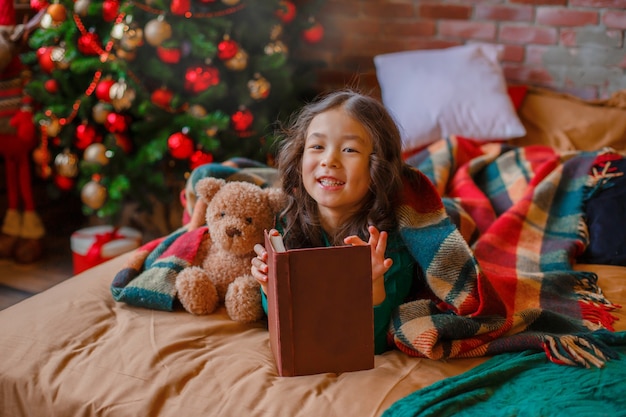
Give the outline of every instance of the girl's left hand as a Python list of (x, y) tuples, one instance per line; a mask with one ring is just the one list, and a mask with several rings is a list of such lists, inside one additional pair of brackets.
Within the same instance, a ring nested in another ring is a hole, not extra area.
[(377, 305), (384, 301), (386, 294), (384, 287), (384, 275), (392, 265), (393, 261), (389, 258), (385, 258), (385, 253), (388, 235), (386, 231), (379, 232), (377, 228), (369, 225), (368, 229), (370, 236), (366, 243), (362, 239), (355, 235), (346, 237), (343, 241), (347, 244), (355, 246), (360, 245), (370, 245), (371, 251), (372, 270), (373, 292), (373, 304)]

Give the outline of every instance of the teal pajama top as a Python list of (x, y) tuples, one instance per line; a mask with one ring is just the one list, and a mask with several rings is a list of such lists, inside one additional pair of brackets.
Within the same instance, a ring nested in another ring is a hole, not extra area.
[[(384, 276), (385, 283), (386, 297), (382, 303), (373, 307), (374, 321), (375, 354), (380, 354), (389, 349), (389, 345), (387, 341), (387, 332), (392, 313), (392, 311), (405, 301), (410, 292), (415, 279), (416, 269), (415, 261), (407, 249), (405, 244), (400, 235), (399, 231), (389, 232), (386, 253), (386, 257), (393, 259), (393, 264)], [(268, 309), (266, 295), (261, 290), (263, 308), (266, 314)], [(327, 241), (327, 246), (330, 246)]]

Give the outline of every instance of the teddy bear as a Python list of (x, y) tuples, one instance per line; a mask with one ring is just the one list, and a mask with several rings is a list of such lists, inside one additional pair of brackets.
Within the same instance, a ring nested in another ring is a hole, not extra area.
[(259, 283), (250, 275), (251, 259), (255, 256), (254, 245), (263, 242), (263, 231), (272, 227), (276, 213), (280, 210), (284, 202), (281, 191), (275, 188), (263, 189), (252, 183), (240, 181), (227, 182), (222, 179), (208, 177), (198, 181), (195, 188), (198, 199), (194, 205), (193, 216), (188, 227), (188, 231), (200, 227), (205, 223), (208, 230), (207, 238), (203, 242), (196, 256), (201, 264), (188, 267), (179, 272), (176, 278), (177, 297), (185, 309), (190, 313), (199, 315), (212, 313), (222, 301), (230, 318), (240, 322), (254, 322), (263, 316)]
[(198, 181), (195, 188), (198, 198), (187, 230), (192, 230), (206, 225), (208, 232), (196, 255), (194, 265), (183, 269), (178, 273), (175, 283), (178, 299), (188, 312), (198, 315), (211, 314), (223, 301), (230, 319), (240, 322), (254, 322), (263, 316), (260, 290), (260, 286), (250, 273), (251, 259), (255, 256), (254, 245), (263, 242), (265, 230), (273, 226), (275, 217), (284, 204), (282, 192), (276, 188), (262, 188), (252, 183), (241, 181), (230, 181), (209, 177)]
[(173, 311), (179, 303), (190, 313), (197, 315), (210, 314), (223, 302), (231, 319), (240, 322), (255, 322), (263, 316), (260, 285), (251, 275), (251, 260), (255, 257), (254, 246), (264, 241), (264, 230), (269, 229), (274, 225), (275, 216), (285, 204), (283, 192), (278, 188), (264, 188), (250, 181), (227, 180), (211, 176), (204, 178), (195, 180), (195, 200), (189, 221), (182, 227), (168, 235), (153, 240), (136, 249), (116, 274), (110, 287), (114, 300), (134, 306), (169, 311)]

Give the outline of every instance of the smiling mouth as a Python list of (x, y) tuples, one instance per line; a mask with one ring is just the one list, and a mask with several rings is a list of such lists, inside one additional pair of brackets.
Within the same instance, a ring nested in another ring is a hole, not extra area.
[(323, 178), (322, 178), (317, 181), (323, 186), (326, 187), (333, 187), (340, 186), (345, 184), (346, 183), (335, 179)]

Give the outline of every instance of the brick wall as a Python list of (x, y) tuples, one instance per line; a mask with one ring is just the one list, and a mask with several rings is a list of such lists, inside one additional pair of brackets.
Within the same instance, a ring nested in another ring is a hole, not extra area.
[(349, 84), (367, 88), (376, 84), (373, 57), (378, 54), (405, 50), (441, 48), (476, 42), (500, 44), (504, 46), (502, 64), (506, 78), (511, 83), (522, 83), (545, 87), (574, 94), (584, 98), (604, 98), (617, 90), (626, 88), (626, 0), (326, 0), (318, 19), (324, 25), (326, 38), (306, 50), (306, 59), (319, 60), (325, 65), (319, 70), (319, 87), (323, 89), (340, 87)]

